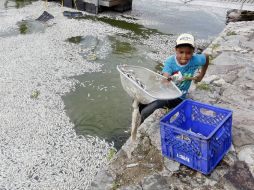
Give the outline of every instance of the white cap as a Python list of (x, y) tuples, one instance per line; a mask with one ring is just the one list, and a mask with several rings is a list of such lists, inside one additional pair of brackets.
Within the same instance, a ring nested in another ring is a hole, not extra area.
[(194, 47), (195, 47), (194, 38), (191, 34), (183, 33), (185, 34), (181, 34), (177, 39), (176, 42), (176, 46), (183, 44), (189, 44)]

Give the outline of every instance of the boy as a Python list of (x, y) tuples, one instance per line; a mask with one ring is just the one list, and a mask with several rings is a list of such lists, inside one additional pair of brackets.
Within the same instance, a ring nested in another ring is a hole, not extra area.
[[(164, 67), (162, 71), (164, 76), (168, 79), (163, 82), (168, 81), (173, 79), (178, 88), (182, 91), (183, 95), (179, 98), (171, 100), (157, 100), (147, 105), (140, 104), (139, 108), (141, 116), (141, 123), (151, 114), (157, 109), (165, 107), (172, 108), (176, 107), (179, 104), (184, 100), (191, 84), (192, 79), (196, 83), (201, 81), (205, 74), (209, 63), (209, 59), (207, 55), (203, 54), (194, 54), (195, 45), (194, 44), (194, 37), (190, 34), (181, 34), (176, 41), (175, 51), (175, 55), (170, 56), (165, 62)], [(201, 67), (201, 71), (195, 76), (194, 75), (196, 70)]]

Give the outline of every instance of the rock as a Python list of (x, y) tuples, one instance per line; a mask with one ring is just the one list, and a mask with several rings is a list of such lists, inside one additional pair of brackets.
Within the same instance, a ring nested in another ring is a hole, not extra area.
[(254, 177), (254, 144), (252, 145), (246, 146), (242, 148), (240, 152), (239, 151), (238, 156), (239, 160), (244, 161), (246, 162), (249, 167), (252, 174)]
[[(121, 187), (117, 190), (143, 190), (143, 188), (139, 185), (132, 185), (128, 186)], [(111, 190), (113, 190), (112, 188)]]
[[(240, 88), (233, 85), (224, 85), (223, 88), (224, 90), (222, 94), (221, 99), (222, 101), (229, 102), (233, 105), (235, 105), (234, 110), (237, 108), (236, 106), (237, 104), (239, 109), (246, 108), (250, 107), (253, 103), (253, 101), (249, 100), (250, 96), (249, 92), (241, 90)], [(232, 88), (227, 88), (230, 87)]]
[(142, 141), (142, 148), (144, 152), (146, 152), (150, 150), (151, 143), (150, 142), (150, 138), (148, 138), (147, 136), (143, 138)]
[(243, 84), (243, 88), (246, 90), (254, 90), (254, 83), (251, 81), (247, 81)]
[[(250, 80), (253, 82), (254, 82), (254, 68), (252, 67), (247, 67), (242, 71), (243, 72), (238, 74), (243, 74), (241, 75), (245, 78), (243, 79)], [(254, 64), (254, 59), (252, 63)]]
[(238, 190), (253, 190), (254, 184), (254, 179), (246, 163), (242, 161), (237, 161), (232, 168), (230, 168), (229, 172), (226, 174), (225, 174), (224, 178), (227, 183), (231, 184)]
[(179, 170), (180, 165), (181, 164), (173, 160), (167, 159), (169, 158), (164, 158), (164, 164), (165, 168), (171, 172), (174, 172)]
[(202, 79), (202, 83), (203, 82), (207, 84), (209, 84), (215, 81), (215, 80), (219, 80), (220, 77), (216, 75), (209, 75), (211, 76), (207, 76)]
[(128, 158), (131, 159), (132, 155), (132, 152), (136, 149), (138, 145), (138, 141), (133, 141), (130, 139), (128, 139), (124, 145), (123, 145), (121, 149), (125, 152)]
[(138, 129), (138, 138), (143, 135), (149, 136), (150, 142), (153, 146), (154, 146), (159, 150), (161, 151), (161, 147), (160, 132), (160, 126), (159, 122), (161, 117), (165, 115), (165, 109), (157, 109), (159, 110), (155, 110), (153, 114), (147, 118), (144, 122)]
[(254, 111), (247, 109), (243, 109), (242, 111), (240, 106), (240, 108), (232, 108), (231, 106), (230, 110), (231, 108), (234, 112), (233, 119), (233, 126), (239, 128), (239, 130), (241, 130), (243, 129), (248, 131), (252, 133), (254, 133), (254, 126), (253, 128), (254, 119), (253, 114), (254, 116)]
[(226, 83), (224, 79), (220, 79), (215, 81), (214, 80), (213, 84), (220, 87), (224, 85), (226, 84), (224, 83)]
[(132, 163), (134, 164), (130, 164), (126, 165), (126, 168), (129, 168), (134, 167), (139, 165), (139, 163)]
[(144, 180), (142, 182), (142, 189), (145, 190), (157, 190), (155, 189), (164, 190), (168, 190), (169, 188), (169, 183), (168, 185), (167, 180), (166, 178), (161, 176), (162, 175), (155, 174), (144, 178)]
[(241, 14), (242, 13), (238, 10), (234, 9), (232, 11), (232, 9), (228, 11), (227, 12), (227, 17), (228, 19), (232, 19), (236, 20), (239, 19), (239, 18)]
[(220, 96), (220, 94), (218, 92), (214, 91), (215, 92), (211, 93), (208, 94), (209, 98), (217, 100)]
[(242, 65), (226, 65), (220, 64), (222, 65), (217, 64), (215, 65), (210, 65), (207, 71), (207, 75), (218, 75), (221, 79), (222, 77), (222, 76), (226, 75), (233, 71), (237, 71), (237, 72), (241, 69), (246, 68)]
[(232, 130), (233, 138), (233, 144), (238, 148), (246, 145), (253, 144), (254, 144), (254, 133), (250, 132), (247, 127), (244, 126), (246, 125), (239, 125), (237, 126), (233, 126), (233, 132)]
[(114, 181), (113, 177), (108, 170), (103, 170), (99, 172), (96, 177), (94, 181), (93, 181), (88, 189), (89, 190), (97, 190), (99, 189), (110, 190), (112, 189), (112, 185)]
[(245, 47), (251, 50), (254, 50), (254, 40), (253, 39), (249, 41), (247, 41), (244, 45)]
[(223, 52), (217, 57), (213, 60), (213, 64), (216, 65), (242, 65), (246, 66), (250, 64), (250, 62), (252, 62), (253, 57), (249, 55), (242, 54), (238, 52), (230, 51), (227, 51)]
[[(234, 51), (238, 52), (240, 51), (244, 51), (247, 49), (241, 44), (245, 44), (245, 43), (248, 39), (247, 37), (240, 35), (236, 35), (234, 31), (232, 31), (228, 30), (227, 32), (226, 30), (226, 36), (224, 38), (225, 42), (220, 46), (220, 52), (221, 50), (226, 51)], [(246, 53), (248, 52), (247, 50)], [(249, 50), (251, 50), (250, 48)]]
[(227, 12), (227, 18), (226, 23), (232, 22), (243, 21), (250, 21), (254, 20), (254, 11), (251, 11), (241, 10), (234, 9)]
[(233, 84), (233, 82), (237, 80), (238, 76), (237, 75), (239, 71), (237, 70), (233, 70), (235, 71), (231, 71), (223, 75), (223, 80), (224, 78), (225, 82), (232, 84)]
[(230, 149), (226, 155), (224, 156), (223, 161), (224, 162), (229, 166), (233, 166), (236, 161), (238, 161), (237, 155), (235, 149), (234, 150), (234, 145), (231, 145)]

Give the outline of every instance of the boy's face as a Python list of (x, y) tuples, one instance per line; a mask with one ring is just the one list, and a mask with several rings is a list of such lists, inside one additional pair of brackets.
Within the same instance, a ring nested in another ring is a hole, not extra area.
[(176, 57), (179, 64), (184, 65), (188, 63), (188, 62), (191, 58), (193, 54), (194, 50), (193, 48), (189, 47), (178, 47), (174, 50), (176, 50)]

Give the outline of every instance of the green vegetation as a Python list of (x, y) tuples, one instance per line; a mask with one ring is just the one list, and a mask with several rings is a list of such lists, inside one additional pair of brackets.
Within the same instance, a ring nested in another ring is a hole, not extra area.
[(19, 24), (19, 28), (20, 34), (26, 34), (27, 33), (29, 29), (26, 22), (22, 22)]
[(81, 36), (75, 36), (77, 37), (72, 37), (67, 39), (67, 41), (72, 43), (79, 44), (81, 42), (82, 38)]
[(201, 90), (205, 90), (206, 91), (210, 90), (210, 89), (209, 85), (203, 82), (201, 82), (196, 85), (197, 89)]
[(107, 156), (107, 160), (109, 161), (113, 158), (116, 153), (117, 152), (115, 148), (110, 148)]
[(168, 113), (172, 110), (171, 109), (165, 106), (163, 108), (165, 109), (166, 113)]
[(161, 72), (164, 66), (162, 63), (159, 63), (155, 66), (155, 70)]
[(212, 44), (211, 46), (212, 50), (218, 49), (217, 48), (221, 45), (218, 44)]
[(114, 54), (118, 54), (129, 53), (136, 51), (136, 48), (131, 44), (127, 42), (125, 42), (118, 40), (114, 37), (109, 37), (110, 41), (111, 40), (113, 52)]
[(91, 61), (95, 61), (97, 58), (96, 53), (92, 52), (86, 56), (86, 60)]
[(233, 31), (228, 31), (226, 34), (226, 36), (237, 35), (237, 33)]
[(120, 187), (120, 184), (117, 182), (115, 180), (112, 184), (111, 190), (118, 190), (116, 189)]
[(40, 94), (41, 93), (37, 90), (36, 90), (34, 91), (33, 91), (30, 97), (31, 98), (33, 99), (37, 99)]
[(209, 65), (213, 65), (213, 60), (217, 57), (215, 57), (211, 55), (209, 55)]
[[(120, 28), (122, 29), (129, 30), (133, 32), (137, 35), (139, 35), (145, 38), (147, 38), (152, 34), (164, 34), (159, 31), (155, 29), (152, 29), (146, 28), (142, 25), (135, 23), (130, 23), (123, 20), (117, 20), (112, 18), (104, 17), (99, 17), (90, 15), (86, 15), (82, 17), (77, 18), (80, 19), (86, 19), (96, 21), (100, 21), (108, 24), (114, 27)], [(165, 33), (164, 35), (166, 35)]]

